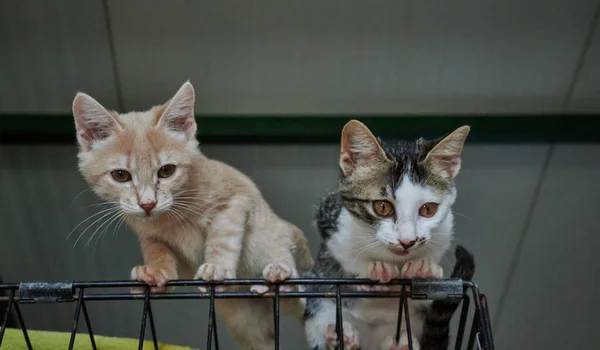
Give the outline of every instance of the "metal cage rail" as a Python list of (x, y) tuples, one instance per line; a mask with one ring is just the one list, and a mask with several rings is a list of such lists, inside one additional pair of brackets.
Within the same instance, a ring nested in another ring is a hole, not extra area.
[[(390, 281), (387, 285), (401, 286), (401, 290), (387, 291), (343, 291), (342, 287), (352, 285), (378, 285), (378, 281), (359, 279), (292, 279), (277, 283), (271, 283), (257, 279), (238, 279), (218, 282), (207, 282), (195, 280), (180, 280), (170, 281), (166, 286), (206, 286), (209, 291), (205, 293), (187, 292), (150, 293), (150, 286), (142, 283), (130, 281), (76, 282), (36, 282), (0, 284), (0, 301), (5, 301), (6, 305), (0, 331), (0, 348), (10, 314), (14, 311), (28, 349), (34, 349), (21, 310), (20, 304), (53, 302), (76, 303), (68, 350), (73, 349), (82, 312), (86, 324), (92, 348), (97, 349), (91, 320), (85, 302), (113, 300), (135, 300), (143, 302), (143, 306), (139, 336), (139, 350), (143, 348), (148, 322), (154, 349), (158, 350), (158, 340), (152, 310), (152, 301), (176, 299), (208, 299), (209, 305), (206, 350), (219, 349), (219, 341), (214, 299), (227, 298), (267, 298), (273, 300), (273, 317), (275, 336), (275, 349), (279, 349), (279, 307), (281, 298), (336, 298), (336, 325), (339, 349), (344, 350), (342, 322), (342, 298), (400, 298), (396, 331), (396, 341), (398, 341), (402, 322), (406, 322), (406, 327), (409, 340), (409, 349), (412, 350), (408, 299), (433, 300), (455, 299), (462, 302), (459, 324), (454, 349), (461, 349), (466, 328), (471, 297), (476, 310), (472, 321), (466, 349), (473, 349), (475, 345), (481, 350), (494, 350), (494, 346), (486, 297), (473, 282), (456, 279), (402, 279)], [(262, 295), (252, 292), (215, 292), (216, 285), (240, 286), (259, 285), (272, 286), (273, 290)], [(306, 286), (311, 285), (330, 285), (332, 292), (294, 291), (290, 292), (280, 292), (280, 285)], [(109, 290), (122, 287), (140, 287), (145, 288), (143, 293), (114, 293)], [(109, 293), (88, 293), (92, 289), (100, 289)]]

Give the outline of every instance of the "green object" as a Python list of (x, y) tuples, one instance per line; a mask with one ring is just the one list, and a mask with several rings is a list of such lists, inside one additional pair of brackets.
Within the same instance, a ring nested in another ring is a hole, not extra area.
[[(385, 138), (413, 139), (419, 137), (433, 138), (442, 136), (462, 125), (471, 125), (471, 131), (467, 142), (493, 143), (500, 142), (600, 142), (600, 134), (596, 130), (600, 115), (568, 115), (464, 115), (428, 116), (303, 116), (197, 116), (199, 138), (202, 143), (339, 143), (341, 131), (346, 122), (354, 118), (364, 122), (375, 135)], [(75, 142), (74, 122), (72, 115), (18, 115), (0, 114), (0, 143), (62, 143), (71, 144)]]
[[(66, 349), (68, 348), (71, 334), (66, 332), (36, 331), (28, 331), (32, 347), (37, 350), (45, 350)], [(137, 339), (100, 336), (96, 335), (94, 338), (98, 349), (103, 350), (117, 350), (138, 349), (139, 342)], [(21, 329), (15, 329), (7, 328), (2, 344), (2, 350), (16, 350), (27, 349), (26, 343)], [(74, 350), (83, 350), (92, 349), (90, 339), (88, 333), (78, 333), (75, 339)], [(158, 350), (191, 350), (192, 348), (180, 346), (164, 344), (159, 344)], [(143, 349), (154, 349), (152, 341), (145, 341)]]

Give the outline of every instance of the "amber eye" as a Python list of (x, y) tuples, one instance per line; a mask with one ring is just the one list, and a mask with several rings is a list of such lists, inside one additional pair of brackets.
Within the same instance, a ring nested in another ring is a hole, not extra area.
[(431, 202), (427, 203), (420, 207), (419, 211), (419, 215), (424, 217), (429, 218), (435, 215), (437, 211), (439, 204)]
[(162, 166), (159, 170), (157, 174), (159, 178), (167, 178), (173, 175), (176, 169), (176, 166), (172, 164), (169, 164)]
[(393, 214), (394, 210), (393, 209), (393, 205), (389, 201), (379, 200), (373, 202), (373, 209), (379, 216), (383, 217), (387, 217)]
[(110, 173), (113, 179), (118, 182), (127, 182), (131, 180), (131, 175), (128, 171), (120, 169), (112, 171)]

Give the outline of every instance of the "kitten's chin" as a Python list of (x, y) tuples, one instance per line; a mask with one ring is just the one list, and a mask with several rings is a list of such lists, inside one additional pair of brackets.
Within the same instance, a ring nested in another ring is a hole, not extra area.
[(395, 249), (389, 246), (388, 250), (390, 254), (396, 257), (397, 260), (399, 258), (403, 260), (411, 259), (415, 257), (415, 255), (418, 255), (418, 251), (421, 249), (415, 248), (407, 250), (403, 249)]
[(149, 215), (145, 212), (135, 212), (125, 213), (129, 216), (134, 218), (138, 220), (153, 220), (158, 218), (162, 216), (166, 211), (167, 210), (164, 210), (160, 211), (152, 211)]
[(405, 256), (406, 256), (411, 253), (407, 250), (393, 250), (393, 249), (391, 250), (393, 254), (404, 257)]

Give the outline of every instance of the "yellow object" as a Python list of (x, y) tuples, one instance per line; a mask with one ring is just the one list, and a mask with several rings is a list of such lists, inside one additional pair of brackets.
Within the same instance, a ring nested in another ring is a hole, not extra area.
[[(27, 331), (32, 345), (35, 350), (57, 350), (68, 349), (70, 338), (70, 333), (62, 332), (40, 331)], [(138, 349), (139, 340), (130, 338), (120, 338), (94, 335), (96, 345), (98, 350), (119, 350)], [(22, 331), (18, 329), (7, 328), (0, 348), (3, 350), (15, 350), (28, 349), (26, 344)], [(92, 349), (89, 334), (82, 332), (76, 335), (74, 349), (81, 350)], [(158, 343), (158, 350), (192, 350), (192, 348), (180, 346), (164, 344)], [(143, 349), (154, 350), (152, 341), (145, 341)]]

